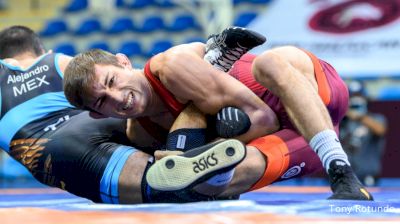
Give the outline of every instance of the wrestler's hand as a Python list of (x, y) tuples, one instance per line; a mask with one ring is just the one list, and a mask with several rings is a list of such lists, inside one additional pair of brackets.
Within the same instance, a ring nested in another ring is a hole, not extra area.
[(184, 153), (181, 151), (177, 151), (173, 150), (175, 151), (157, 150), (154, 152), (154, 156), (156, 160), (159, 160), (167, 156), (172, 155), (180, 155)]

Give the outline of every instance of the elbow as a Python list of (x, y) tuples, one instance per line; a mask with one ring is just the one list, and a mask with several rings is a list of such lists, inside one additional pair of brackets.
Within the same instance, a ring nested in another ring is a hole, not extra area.
[(279, 130), (280, 126), (280, 124), (278, 118), (275, 113), (271, 111), (271, 112), (263, 114), (262, 118), (262, 122), (265, 128), (265, 132), (269, 133), (267, 134), (273, 133)]
[(257, 129), (261, 130), (262, 134), (261, 136), (267, 135), (275, 132), (279, 130), (280, 126), (279, 121), (276, 115), (271, 109), (271, 111), (267, 110), (269, 111), (260, 111), (260, 113), (254, 118), (257, 118), (252, 121), (252, 125), (259, 127)]

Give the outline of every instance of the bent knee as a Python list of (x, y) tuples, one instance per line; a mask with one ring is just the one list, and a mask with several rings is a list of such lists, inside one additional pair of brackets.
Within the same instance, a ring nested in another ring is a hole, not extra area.
[(255, 58), (252, 67), (252, 73), (256, 81), (268, 88), (272, 86), (278, 86), (286, 84), (285, 77), (285, 70), (291, 65), (283, 59), (280, 55), (276, 53), (272, 50), (263, 53)]

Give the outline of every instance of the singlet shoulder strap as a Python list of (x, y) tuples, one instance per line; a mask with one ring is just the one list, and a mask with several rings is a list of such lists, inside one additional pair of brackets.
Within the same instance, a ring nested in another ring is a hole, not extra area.
[[(168, 108), (171, 113), (176, 117), (177, 117), (184, 107), (184, 105), (177, 101), (173, 96), (171, 92), (167, 90), (164, 86), (152, 73), (150, 69), (150, 59), (146, 64), (144, 68), (144, 73), (146, 77), (156, 92), (161, 98)], [(141, 126), (156, 139), (161, 142), (165, 142), (168, 131), (163, 128), (155, 122), (151, 121), (149, 117), (142, 117), (137, 119)]]
[(155, 77), (152, 73), (150, 69), (150, 59), (146, 64), (144, 68), (144, 73), (146, 77), (156, 92), (162, 99), (167, 106), (170, 111), (175, 117), (179, 115), (179, 114), (184, 108), (184, 104), (181, 103), (177, 101), (170, 91), (166, 89), (164, 85), (160, 82), (160, 80)]

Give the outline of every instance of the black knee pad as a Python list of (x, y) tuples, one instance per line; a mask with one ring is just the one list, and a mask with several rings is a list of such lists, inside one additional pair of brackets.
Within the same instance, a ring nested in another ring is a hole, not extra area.
[(251, 125), (251, 122), (248, 116), (245, 112), (238, 108), (234, 107), (223, 107), (218, 113), (216, 119), (216, 126), (215, 124), (217, 134), (221, 137), (226, 138), (230, 138), (241, 135), (248, 131)]
[(189, 129), (185, 128), (183, 129), (178, 129), (168, 134), (166, 146), (167, 151), (168, 150), (175, 150), (186, 151), (204, 145), (206, 142), (206, 129), (196, 128)]
[(146, 179), (147, 170), (151, 167), (152, 163), (149, 162), (146, 167), (142, 179), (141, 187), (142, 195), (142, 199), (143, 203), (183, 203), (203, 201), (209, 201), (218, 200), (218, 198), (214, 196), (209, 196), (200, 194), (191, 189), (185, 189), (177, 191), (162, 191), (156, 190), (150, 187), (147, 182)]

